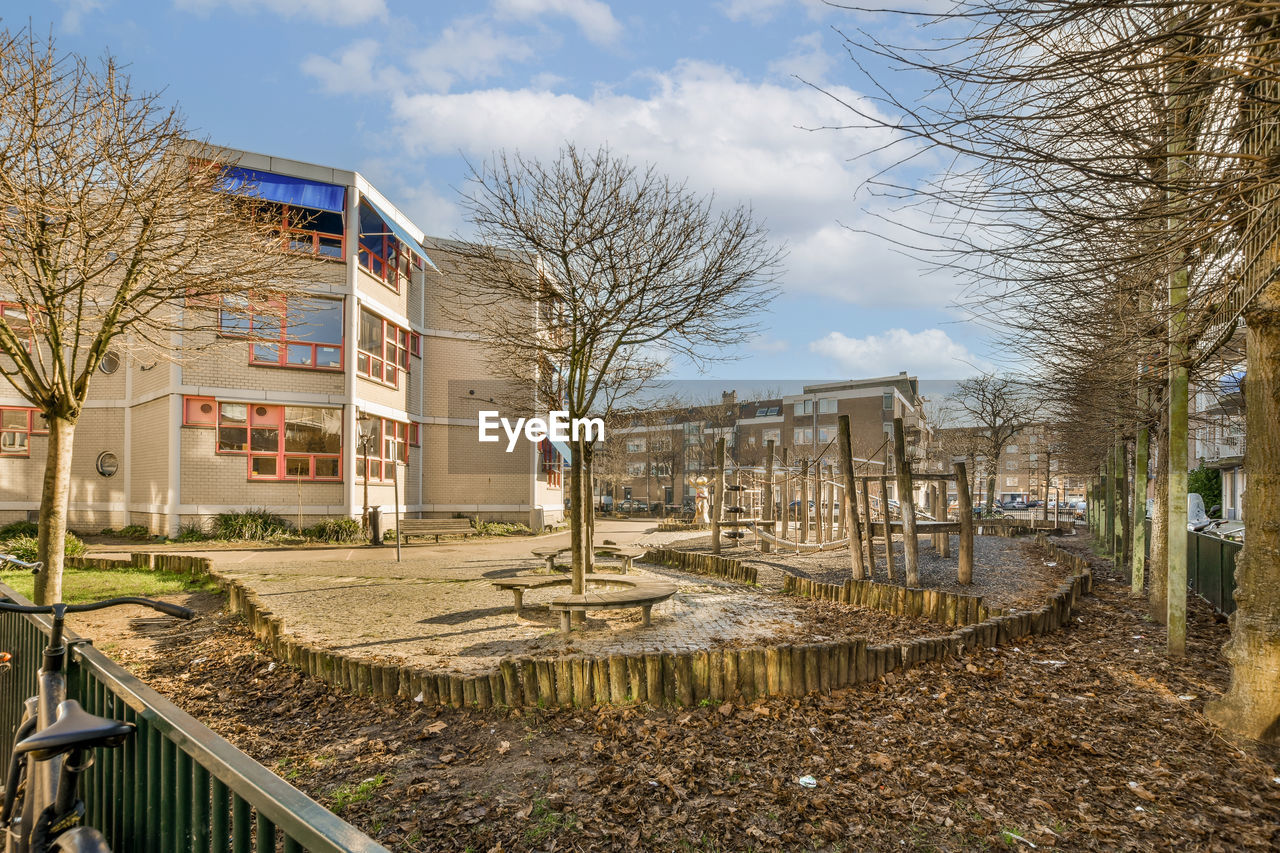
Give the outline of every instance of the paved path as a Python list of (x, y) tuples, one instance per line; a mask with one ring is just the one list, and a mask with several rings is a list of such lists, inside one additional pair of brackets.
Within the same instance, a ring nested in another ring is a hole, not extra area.
[[(541, 607), (561, 589), (528, 591), (522, 618), (514, 617), (512, 593), (492, 588), (492, 580), (542, 569), (543, 561), (530, 553), (533, 548), (570, 544), (568, 532), (546, 536), (457, 541), (404, 547), (402, 562), (395, 562), (395, 547), (255, 550), (181, 550), (211, 558), (218, 570), (256, 590), (292, 632), (329, 649), (356, 651), (375, 659), (461, 672), (489, 671), (504, 656), (574, 652), (597, 654), (618, 652), (677, 651), (759, 641), (780, 632), (794, 630), (800, 622), (795, 603), (729, 582), (637, 565), (635, 573), (661, 575), (677, 582), (677, 595), (653, 608), (651, 628), (640, 626), (640, 609), (592, 611), (586, 630), (564, 637), (558, 633), (558, 615)], [(607, 539), (624, 546), (663, 545), (682, 539), (705, 537), (707, 532), (656, 533), (652, 521), (598, 520), (595, 541)], [(598, 566), (605, 570), (619, 562), (603, 559)]]

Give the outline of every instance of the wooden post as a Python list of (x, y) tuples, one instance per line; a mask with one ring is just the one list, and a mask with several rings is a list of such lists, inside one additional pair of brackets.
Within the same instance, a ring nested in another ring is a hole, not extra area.
[(815, 542), (821, 544), (826, 541), (824, 526), (824, 520), (825, 510), (824, 506), (825, 490), (822, 478), (823, 465), (820, 460), (815, 460), (812, 471), (813, 487), (815, 534)]
[(797, 514), (800, 521), (800, 527), (798, 541), (803, 544), (807, 542), (809, 521), (810, 517), (808, 503), (808, 482), (809, 462), (806, 458), (799, 463), (799, 505)]
[(890, 581), (895, 580), (893, 544), (892, 522), (888, 494), (888, 476), (879, 477), (886, 557), (886, 566), (887, 576)]
[(973, 510), (966, 469), (964, 462), (957, 462), (953, 465), (957, 481), (958, 507), (960, 526), (957, 581), (968, 586), (972, 582), (974, 546), (973, 535)]
[(828, 500), (826, 517), (827, 519), (828, 541), (834, 541), (840, 538), (837, 526), (836, 499), (837, 493), (835, 475), (835, 467), (829, 463), (826, 467), (826, 474), (827, 486), (826, 491)]
[(861, 483), (862, 489), (861, 498), (863, 514), (865, 525), (863, 529), (863, 535), (866, 552), (866, 578), (874, 578), (874, 570), (876, 564), (873, 543), (872, 518), (870, 507), (869, 493), (870, 480), (864, 477)]
[(722, 434), (717, 440), (715, 450), (714, 476), (712, 494), (713, 504), (711, 510), (712, 549), (714, 554), (719, 554), (721, 550), (720, 524), (725, 494), (724, 485), (725, 439)]
[(849, 416), (841, 413), (838, 417), (838, 428), (837, 443), (840, 467), (845, 486), (845, 498), (842, 502), (846, 529), (848, 533), (852, 576), (853, 580), (863, 580), (866, 576), (863, 560), (861, 535), (856, 503), (855, 481), (851, 448), (851, 429)]
[[(773, 480), (774, 474), (774, 448), (776, 443), (772, 440), (767, 440), (765, 451), (765, 468), (763, 492), (763, 503), (761, 515), (763, 521), (774, 520)], [(758, 537), (761, 544), (761, 553), (767, 554), (772, 552), (772, 544), (763, 537)], [(775, 523), (772, 532), (776, 533), (778, 528)]]
[(916, 521), (914, 499), (912, 488), (910, 464), (906, 457), (905, 434), (902, 418), (894, 418), (894, 436), (895, 458), (900, 507), (903, 523), (904, 557), (907, 587), (914, 588), (919, 587), (918, 550), (918, 541), (916, 535)]
[(790, 483), (788, 475), (789, 463), (789, 449), (784, 446), (781, 450), (781, 465), (779, 493), (780, 515), (780, 524), (776, 529), (780, 531), (777, 535), (781, 539), (789, 539), (790, 529)]

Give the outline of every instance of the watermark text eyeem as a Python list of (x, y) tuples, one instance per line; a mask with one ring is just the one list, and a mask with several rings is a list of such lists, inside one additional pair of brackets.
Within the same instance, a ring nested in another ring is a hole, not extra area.
[(521, 434), (529, 441), (535, 443), (547, 439), (563, 442), (576, 441), (581, 437), (588, 442), (603, 441), (605, 432), (603, 418), (570, 418), (567, 411), (549, 411), (547, 418), (517, 418), (513, 424), (508, 418), (500, 417), (499, 411), (483, 410), (478, 413), (479, 441), (483, 443), (496, 443), (502, 439), (497, 432), (499, 426), (507, 436), (506, 452), (512, 453)]

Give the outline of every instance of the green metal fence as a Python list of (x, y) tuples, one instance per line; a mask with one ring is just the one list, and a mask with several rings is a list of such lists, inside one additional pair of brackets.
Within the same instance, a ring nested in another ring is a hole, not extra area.
[[(86, 803), (88, 823), (102, 831), (116, 852), (237, 853), (279, 851), (386, 853), (384, 848), (276, 776), (70, 632), (66, 635), (72, 650), (68, 664), (68, 697), (77, 699), (90, 713), (134, 723), (138, 729), (122, 749), (98, 750), (96, 763), (83, 778), (82, 793)], [(49, 628), (49, 619), (0, 611), (0, 650), (14, 655), (13, 669), (0, 676), (0, 767), (7, 768), (13, 737), (22, 714), (22, 700), (35, 692), (40, 660)], [(0, 583), (0, 598), (23, 604), (31, 603)]]
[[(1237, 556), (1243, 547), (1242, 543), (1188, 530), (1187, 559), (1187, 571), (1188, 587), (1207, 601), (1222, 614), (1229, 614), (1235, 610), (1234, 589), (1234, 571)], [(1151, 543), (1151, 518), (1144, 521), (1146, 532), (1146, 557), (1150, 559)]]
[(1187, 574), (1189, 587), (1221, 612), (1227, 615), (1235, 610), (1234, 589), (1234, 571), (1237, 556), (1243, 547), (1242, 543), (1223, 539), (1219, 537), (1188, 531), (1187, 558), (1188, 563)]

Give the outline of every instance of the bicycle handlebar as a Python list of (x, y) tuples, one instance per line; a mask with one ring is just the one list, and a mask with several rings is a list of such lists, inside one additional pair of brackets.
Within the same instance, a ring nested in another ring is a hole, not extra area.
[(187, 620), (195, 618), (195, 612), (182, 606), (140, 597), (128, 596), (113, 598), (84, 604), (44, 605), (21, 605), (0, 601), (0, 610), (23, 613), (38, 614), (53, 614), (59, 605), (67, 613), (94, 611), (120, 605), (135, 604), (149, 607), (172, 617)]
[(19, 559), (11, 555), (5, 554), (0, 554), (0, 561), (18, 566), (18, 567), (31, 570), (37, 573), (44, 565), (42, 561), (27, 562)]

